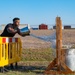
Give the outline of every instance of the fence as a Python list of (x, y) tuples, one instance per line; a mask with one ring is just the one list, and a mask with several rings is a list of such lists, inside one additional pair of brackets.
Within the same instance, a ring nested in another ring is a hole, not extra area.
[(0, 37), (0, 67), (3, 67), (10, 64), (15, 63), (21, 60), (21, 52), (22, 48), (21, 45), (22, 47), (21, 40), (18, 38), (12, 38), (4, 37)]

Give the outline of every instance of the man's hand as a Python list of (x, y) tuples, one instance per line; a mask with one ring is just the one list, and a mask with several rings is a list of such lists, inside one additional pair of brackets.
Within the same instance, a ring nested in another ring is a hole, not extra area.
[(29, 36), (30, 35), (30, 31), (25, 32), (27, 33), (21, 33), (21, 36), (25, 37), (23, 36)]
[(24, 37), (27, 36), (31, 35), (30, 34), (30, 31), (24, 32), (20, 32), (22, 31), (18, 30), (18, 34)]

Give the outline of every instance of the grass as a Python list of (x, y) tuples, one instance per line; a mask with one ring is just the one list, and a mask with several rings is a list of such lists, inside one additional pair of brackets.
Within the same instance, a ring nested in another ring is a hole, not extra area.
[(18, 72), (14, 71), (11, 71), (7, 73), (0, 73), (0, 75), (35, 75), (37, 74), (31, 72), (27, 73), (21, 72), (16, 71)]
[(51, 61), (53, 58), (54, 57), (52, 52), (53, 50), (49, 48), (45, 49), (23, 49), (22, 56), (22, 61)]
[(52, 53), (52, 49), (48, 48), (46, 49), (23, 49), (22, 52), (22, 59), (19, 63), (19, 69), (18, 70), (14, 70), (14, 71), (9, 70), (9, 72), (4, 73), (0, 73), (0, 75), (43, 75), (43, 71), (44, 71), (46, 67), (46, 65), (47, 67), (50, 62), (54, 57)]
[[(44, 70), (46, 69), (48, 65), (54, 58), (53, 52), (54, 52), (52, 49), (48, 48), (46, 49), (23, 49), (22, 54), (22, 60), (17, 64), (19, 65), (17, 71), (16, 69), (14, 70), (9, 70), (9, 71), (4, 73), (0, 73), (0, 75), (43, 75)], [(75, 75), (75, 74), (66, 74), (69, 75)], [(63, 74), (61, 74), (61, 75), (65, 75)], [(46, 75), (45, 73), (44, 75)], [(57, 73), (57, 75), (58, 75), (58, 74)], [(60, 74), (59, 74), (59, 75), (60, 75)]]

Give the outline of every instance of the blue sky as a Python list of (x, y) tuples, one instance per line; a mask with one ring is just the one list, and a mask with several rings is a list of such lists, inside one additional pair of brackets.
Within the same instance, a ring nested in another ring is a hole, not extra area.
[(23, 24), (27, 23), (31, 25), (38, 25), (42, 23), (45, 23), (50, 25), (51, 24), (55, 24), (55, 20), (56, 16), (60, 16), (63, 22), (63, 24), (75, 24), (75, 0), (0, 0), (0, 24), (6, 24), (12, 22), (12, 19), (15, 17), (19, 17), (21, 19), (21, 23)]

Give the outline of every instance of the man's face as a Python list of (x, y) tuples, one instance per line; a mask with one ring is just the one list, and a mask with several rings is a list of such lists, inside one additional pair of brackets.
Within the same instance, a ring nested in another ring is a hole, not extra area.
[(20, 22), (20, 20), (15, 20), (13, 23), (14, 25), (19, 26)]

